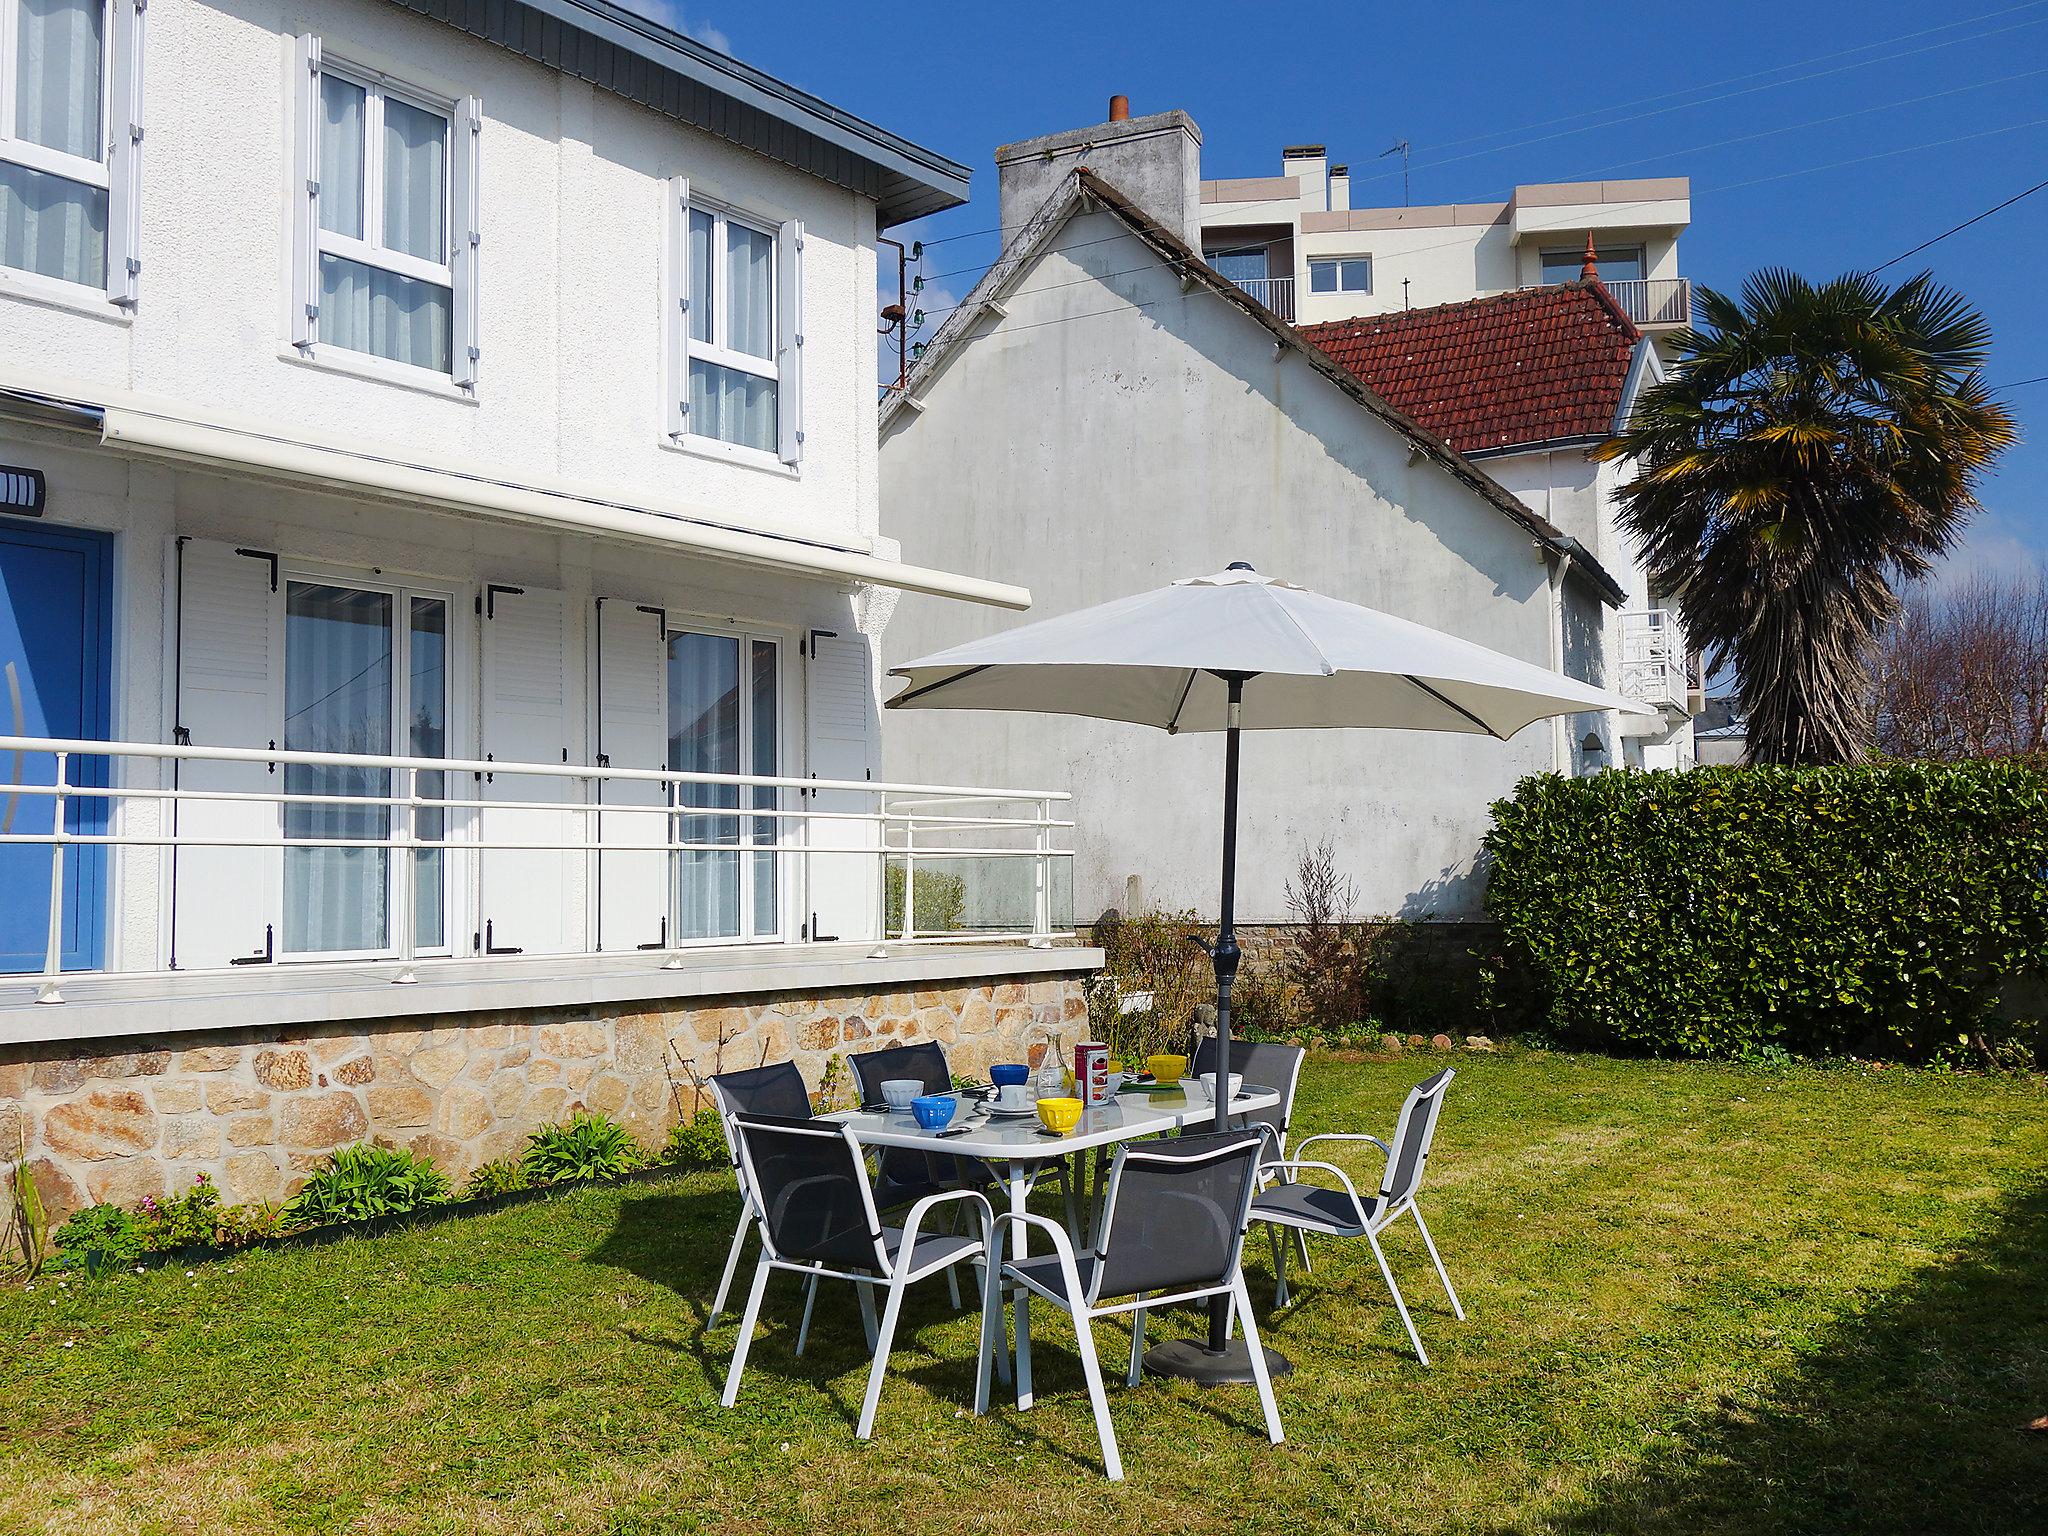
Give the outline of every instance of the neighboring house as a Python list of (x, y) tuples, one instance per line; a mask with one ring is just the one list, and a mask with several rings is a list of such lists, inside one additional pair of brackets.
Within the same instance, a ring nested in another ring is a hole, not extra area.
[[(1312, 323), (1449, 303), (1524, 288), (1576, 280), (1589, 237), (1594, 243), (1601, 275), (1622, 310), (1643, 331), (1657, 338), (1690, 322), (1690, 282), (1679, 274), (1678, 239), (1691, 220), (1689, 180), (1682, 177), (1517, 186), (1506, 201), (1431, 206), (1355, 205), (1352, 178), (1346, 165), (1331, 166), (1321, 144), (1286, 148), (1280, 176), (1201, 181), (1200, 246), (1208, 262), (1286, 319)], [(1376, 173), (1372, 185), (1392, 186), (1391, 176)]]
[[(21, 1128), (52, 1206), (143, 1196), (207, 1170), (233, 1199), (277, 1198), (332, 1145), (371, 1136), (427, 1149), (458, 1174), (581, 1104), (623, 1115), (648, 1136), (691, 1105), (682, 1070), (796, 1057), (809, 1071), (868, 1035), (954, 1039), (970, 1066), (1073, 1013), (1092, 952), (995, 945), (875, 950), (903, 799), (881, 783), (871, 626), (886, 588), (1018, 609), (1022, 587), (900, 562), (878, 524), (873, 294), (877, 229), (963, 201), (966, 169), (604, 0), (330, 0), (292, 6), (273, 0), (3, 0), (0, 38), (0, 733), (124, 744), (67, 757), (63, 840), (52, 837), (53, 748), (1, 747), (0, 968), (26, 976), (0, 988), (0, 1124)], [(1064, 923), (1058, 855), (1040, 856), (1044, 799), (1003, 807), (957, 791), (952, 832), (1027, 852), (962, 871), (985, 908), (992, 869), (1018, 894), (1000, 926), (1043, 943)], [(923, 836), (919, 869), (950, 868)]]
[(1698, 763), (1705, 765), (1742, 765), (1747, 755), (1747, 719), (1740, 714), (1736, 700), (1726, 696), (1707, 697), (1696, 721), (1695, 748)]
[[(926, 555), (1030, 584), (1039, 609), (1055, 614), (1244, 560), (1267, 573), (1410, 618), (1530, 661), (1602, 682), (1603, 635), (1626, 595), (1592, 552), (1200, 259), (1199, 130), (1177, 111), (1050, 136), (997, 150), (1006, 251), (936, 335), (882, 415), (882, 496), (891, 526)], [(1473, 866), (1491, 802), (1531, 771), (1574, 768), (1571, 721), (1535, 725), (1510, 741), (1408, 732), (1252, 733), (1246, 741), (1239, 915), (1250, 923), (1287, 920), (1286, 886), (1303, 847), (1329, 836), (1366, 912), (1455, 917), (1474, 913), (1481, 894)], [(1222, 742), (1081, 719), (906, 712), (887, 719), (884, 769), (938, 782), (971, 780), (988, 770), (1076, 782), (1075, 907), (1083, 916), (1137, 902), (1214, 912)], [(993, 630), (1009, 619), (906, 593), (882, 634), (890, 665)]]
[(1699, 698), (1675, 612), (1651, 589), (1634, 546), (1618, 525), (1616, 491), (1631, 473), (1626, 463), (1596, 462), (1588, 452), (1625, 422), (1642, 387), (1662, 374), (1657, 354), (1600, 279), (1589, 276), (1567, 284), (1515, 290), (1489, 298), (1302, 326), (1302, 334), (1416, 423), (1454, 448), (1587, 549), (1626, 589), (1626, 608), (1599, 629), (1600, 674), (1624, 694), (1659, 708), (1657, 717), (1588, 716), (1573, 724), (1573, 767), (1686, 768), (1692, 761), (1691, 715)]

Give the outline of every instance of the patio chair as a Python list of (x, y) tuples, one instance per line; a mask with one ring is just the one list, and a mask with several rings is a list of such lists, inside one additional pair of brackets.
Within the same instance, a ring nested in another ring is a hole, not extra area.
[[(756, 1214), (732, 1125), (735, 1115), (745, 1114), (797, 1119), (809, 1118), (813, 1109), (808, 1089), (795, 1063), (788, 1062), (712, 1075), (708, 1081), (741, 1195), (741, 1211), (721, 1278), (705, 1327), (715, 1327), (726, 1306), (748, 1233), (754, 1229)], [(814, 1286), (807, 1289), (805, 1329), (807, 1335), (810, 1304), (816, 1291)]]
[[(1078, 1256), (1063, 1226), (1042, 1216), (1006, 1212), (996, 1215), (993, 1261), (1005, 1283), (1015, 1282), (1015, 1370), (1019, 1409), (1031, 1407), (1030, 1307), (1035, 1296), (1070, 1313), (1109, 1479), (1124, 1476), (1090, 1326), (1097, 1318), (1131, 1312), (1133, 1331), (1127, 1381), (1134, 1386), (1141, 1377), (1145, 1310), (1228, 1294), (1245, 1333), (1269, 1438), (1278, 1445), (1284, 1438), (1240, 1263), (1248, 1209), (1255, 1191), (1263, 1136), (1233, 1130), (1125, 1145), (1113, 1164), (1100, 1234), (1093, 1249)], [(1003, 1239), (1013, 1224), (1043, 1233), (1052, 1245), (1050, 1254), (1003, 1261)], [(985, 1287), (982, 1337), (991, 1350), (1001, 1341), (995, 1315), (1001, 1296), (1001, 1285)]]
[[(1371, 1248), (1421, 1364), (1430, 1362), (1378, 1239), (1403, 1214), (1413, 1217), (1457, 1320), (1466, 1317), (1415, 1200), (1447, 1088), (1455, 1074), (1447, 1068), (1412, 1089), (1403, 1106), (1391, 1147), (1374, 1136), (1351, 1133), (1323, 1133), (1305, 1139), (1296, 1149), (1297, 1157), (1268, 1163), (1262, 1172), (1292, 1176), (1311, 1169), (1333, 1176), (1343, 1186), (1340, 1190), (1297, 1181), (1268, 1186), (1252, 1201), (1250, 1219), (1301, 1232), (1340, 1238), (1364, 1238)], [(1377, 1197), (1361, 1198), (1350, 1177), (1333, 1164), (1304, 1157), (1313, 1145), (1327, 1141), (1364, 1141), (1379, 1147), (1387, 1162)], [(1288, 1297), (1283, 1248), (1278, 1251), (1276, 1306), (1286, 1306)]]
[[(1229, 1043), (1229, 1072), (1241, 1075), (1246, 1086), (1272, 1089), (1281, 1096), (1273, 1107), (1231, 1117), (1234, 1125), (1254, 1125), (1266, 1127), (1272, 1159), (1285, 1159), (1294, 1100), (1306, 1051), (1301, 1047), (1277, 1043), (1247, 1041), (1234, 1038)], [(1198, 1076), (1215, 1070), (1216, 1043), (1213, 1034), (1204, 1035), (1197, 1045), (1192, 1070)], [(1312, 1268), (1305, 1235), (1295, 1233), (1296, 1250), (1305, 1272)], [(1276, 1268), (1282, 1263), (1277, 1230), (1274, 1235), (1274, 1260)], [(1285, 1174), (1261, 1174), (1261, 1187), (1275, 1177), (1286, 1180)]]
[[(803, 1119), (738, 1115), (732, 1123), (748, 1188), (753, 1191), (762, 1248), (721, 1399), (727, 1409), (735, 1403), (768, 1279), (777, 1270), (852, 1283), (856, 1287), (873, 1357), (857, 1430), (859, 1439), (869, 1439), (904, 1295), (909, 1286), (969, 1259), (982, 1261), (984, 1301), (974, 1412), (986, 1412), (996, 1322), (992, 1208), (977, 1190), (947, 1190), (927, 1195), (912, 1205), (901, 1228), (883, 1226), (860, 1145), (848, 1130)], [(981, 1217), (979, 1236), (923, 1232), (923, 1223), (934, 1207), (955, 1203), (967, 1205)], [(887, 1293), (879, 1327), (874, 1324), (874, 1290)]]

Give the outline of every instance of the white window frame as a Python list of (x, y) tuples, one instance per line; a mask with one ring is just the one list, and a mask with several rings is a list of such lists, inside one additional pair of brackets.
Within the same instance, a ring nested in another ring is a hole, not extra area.
[(139, 214), (144, 16), (148, 0), (103, 0), (100, 158), (86, 159), (16, 137), (19, 5), (12, 0), (0, 4), (0, 160), (107, 192), (106, 276), (103, 288), (24, 269), (0, 268), (0, 279), (74, 298), (91, 294), (127, 311), (137, 305), (140, 273)]
[[(320, 258), (327, 254), (450, 290), (451, 367), (447, 372), (330, 344), (352, 362), (395, 371), (401, 377), (449, 378), (466, 392), (475, 390), (479, 362), (477, 280), (480, 247), (478, 142), (482, 119), (479, 98), (448, 96), (399, 79), (382, 70), (341, 57), (328, 57), (318, 36), (307, 35), (297, 41), (296, 202), (292, 341), (305, 358), (320, 355)], [(384, 245), (384, 171), (381, 147), (385, 103), (390, 98), (444, 119), (443, 229), (447, 242), (446, 260), (436, 263)], [(351, 237), (323, 227), (318, 216), (322, 79), (330, 74), (364, 90), (362, 237)]]
[[(1330, 296), (1346, 294), (1371, 294), (1374, 289), (1373, 257), (1371, 253), (1356, 253), (1345, 255), (1317, 256), (1308, 259), (1308, 291), (1311, 296)], [(1366, 284), (1361, 288), (1344, 286), (1344, 268), (1345, 264), (1363, 262), (1366, 267)], [(1327, 290), (1318, 289), (1315, 285), (1315, 269), (1321, 266), (1328, 266), (1336, 269), (1337, 287)]]
[[(799, 465), (805, 439), (801, 413), (804, 226), (799, 220), (780, 221), (702, 196), (693, 199), (687, 177), (675, 177), (669, 187), (669, 293), (667, 299), (666, 433), (673, 443), (749, 463)], [(689, 417), (689, 373), (693, 359), (745, 372), (776, 383), (777, 448), (766, 451), (693, 430)], [(724, 265), (728, 228), (736, 224), (774, 241), (770, 323), (774, 356), (764, 358), (730, 348)], [(710, 340), (691, 336), (689, 236), (692, 210), (713, 218)]]

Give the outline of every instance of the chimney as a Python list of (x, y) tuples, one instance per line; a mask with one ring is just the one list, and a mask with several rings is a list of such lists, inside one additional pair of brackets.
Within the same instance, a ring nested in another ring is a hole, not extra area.
[(1580, 281), (1593, 281), (1599, 278), (1594, 233), (1590, 230), (1587, 232), (1580, 276)]
[(1328, 211), (1330, 205), (1325, 145), (1291, 145), (1283, 150), (1283, 175), (1297, 179), (1300, 187), (1300, 206), (1305, 211)]
[(1350, 210), (1350, 179), (1347, 165), (1338, 165), (1330, 168), (1328, 182), (1328, 207), (1331, 212)]
[(1109, 99), (1109, 121), (997, 147), (1000, 237), (1006, 247), (1077, 167), (1085, 166), (1194, 248), (1200, 247), (1200, 129), (1186, 112), (1176, 110), (1132, 118), (1127, 97), (1120, 94)]

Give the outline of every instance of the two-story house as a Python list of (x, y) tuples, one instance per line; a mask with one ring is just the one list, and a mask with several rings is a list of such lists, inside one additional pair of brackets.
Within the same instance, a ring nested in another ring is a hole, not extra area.
[[(457, 1174), (584, 1104), (653, 1134), (691, 1104), (685, 1072), (795, 1056), (808, 1070), (870, 1035), (952, 1040), (971, 1062), (1074, 1010), (1090, 951), (1048, 947), (1066, 920), (1057, 794), (881, 783), (872, 624), (885, 590), (1021, 609), (1024, 588), (900, 561), (879, 526), (873, 297), (877, 230), (963, 201), (968, 172), (949, 160), (605, 0), (0, 0), (0, 973), (0, 1101), (54, 1207), (147, 1195), (204, 1170), (234, 1199), (275, 1198), (332, 1146), (369, 1136), (426, 1149)], [(988, 943), (879, 943), (914, 838), (918, 873), (973, 887)]]

